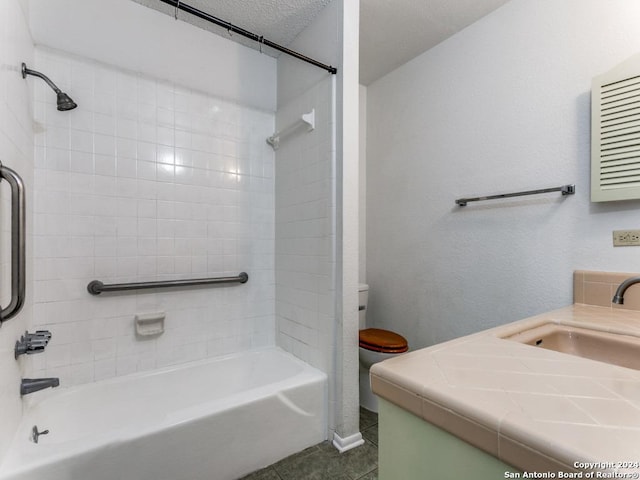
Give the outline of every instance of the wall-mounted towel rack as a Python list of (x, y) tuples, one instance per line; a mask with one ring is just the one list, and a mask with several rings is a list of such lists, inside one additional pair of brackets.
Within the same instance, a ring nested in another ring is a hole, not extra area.
[(467, 203), (472, 202), (505, 198), (539, 194), (553, 192), (561, 192), (563, 196), (567, 195), (571, 195), (575, 193), (575, 185), (571, 184), (557, 187), (525, 191), (510, 193), (470, 198), (463, 198), (455, 200), (456, 204), (462, 207), (467, 205)]
[(311, 131), (315, 129), (315, 109), (312, 109), (310, 113), (302, 114), (301, 116), (296, 122), (289, 126), (275, 133), (270, 137), (266, 139), (267, 143), (272, 146), (274, 150), (277, 150), (279, 147), (281, 137), (284, 137), (292, 133), (300, 127), (306, 125), (309, 129), (306, 131)]
[(103, 282), (96, 280), (91, 281), (87, 286), (88, 292), (93, 295), (98, 295), (104, 292), (124, 291), (141, 289), (162, 288), (205, 285), (227, 283), (246, 283), (248, 280), (248, 274), (242, 271), (238, 276), (195, 279), (160, 281), (129, 283), (115, 284), (104, 284)]

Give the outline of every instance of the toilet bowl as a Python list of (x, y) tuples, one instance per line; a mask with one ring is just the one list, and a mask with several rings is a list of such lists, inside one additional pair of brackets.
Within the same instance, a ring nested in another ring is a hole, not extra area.
[(381, 361), (400, 355), (408, 350), (407, 339), (392, 331), (374, 328), (366, 328), (366, 313), (368, 302), (368, 285), (360, 283), (359, 288), (359, 358), (359, 379), (360, 405), (373, 412), (378, 412), (377, 397), (371, 390), (369, 371), (372, 365)]

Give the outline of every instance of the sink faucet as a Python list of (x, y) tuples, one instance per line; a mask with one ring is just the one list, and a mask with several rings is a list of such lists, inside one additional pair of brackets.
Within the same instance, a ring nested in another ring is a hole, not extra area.
[(43, 378), (33, 379), (25, 378), (21, 380), (20, 391), (21, 396), (29, 394), (49, 387), (59, 387), (59, 378)]
[(614, 296), (611, 303), (620, 304), (624, 304), (624, 294), (629, 287), (637, 283), (640, 283), (640, 275), (635, 277), (631, 277), (622, 282), (618, 287)]

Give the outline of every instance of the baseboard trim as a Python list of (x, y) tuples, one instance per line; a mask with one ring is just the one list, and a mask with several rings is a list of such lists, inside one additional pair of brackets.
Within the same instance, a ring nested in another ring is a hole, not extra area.
[(343, 453), (364, 444), (364, 440), (360, 432), (357, 433), (344, 438), (340, 437), (337, 433), (334, 432), (332, 444), (340, 453)]

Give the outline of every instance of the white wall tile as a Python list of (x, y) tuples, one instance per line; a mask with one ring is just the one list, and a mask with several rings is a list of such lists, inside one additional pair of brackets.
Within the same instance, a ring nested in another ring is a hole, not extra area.
[[(264, 133), (273, 130), (274, 116), (196, 92), (88, 60), (45, 49), (38, 49), (36, 66), (53, 66), (71, 80), (70, 95), (80, 91), (93, 98), (66, 115), (66, 122), (49, 112), (54, 107), (44, 95), (38, 103), (45, 133), (36, 172), (35, 252), (38, 264), (34, 295), (40, 324), (53, 331), (52, 356), (45, 352), (43, 364), (33, 366), (41, 372), (56, 372), (65, 386), (108, 378), (147, 369), (274, 343), (274, 333), (260, 324), (274, 325), (274, 175), (258, 164), (273, 161), (274, 153), (266, 144)], [(106, 283), (238, 274), (242, 269), (251, 275), (247, 285), (207, 289), (90, 297), (85, 284), (96, 278)], [(167, 330), (159, 338), (142, 339), (135, 336), (134, 315), (150, 311), (165, 311)], [(239, 249), (240, 231), (238, 204), (244, 205), (246, 219), (259, 236), (243, 238), (249, 248)], [(237, 173), (238, 156), (245, 155), (247, 141), (255, 145), (257, 168)], [(272, 248), (263, 256), (249, 254), (266, 240)], [(215, 157), (208, 153), (215, 142), (224, 145), (224, 155)], [(263, 198), (255, 202), (251, 186), (259, 184)], [(232, 122), (218, 120), (232, 115), (238, 130), (222, 127)], [(85, 119), (81, 127), (75, 116)], [(244, 308), (249, 298), (253, 308)], [(73, 336), (71, 327), (82, 333)]]
[[(320, 311), (333, 310), (324, 305), (333, 302), (333, 298), (329, 293), (334, 287), (329, 265), (332, 245), (330, 204), (332, 196), (330, 156), (323, 154), (327, 144), (325, 140), (329, 135), (329, 109), (322, 104), (331, 102), (330, 81), (322, 81), (308, 91), (280, 106), (277, 116), (278, 130), (294, 123), (302, 113), (315, 109), (317, 126), (313, 132), (299, 132), (283, 139), (277, 152), (276, 173), (276, 212), (275, 239), (277, 343), (283, 348), (320, 369), (328, 372), (332, 350), (330, 345), (324, 345), (319, 342), (319, 335), (327, 328), (323, 323), (331, 324), (331, 318), (319, 315)], [(269, 172), (275, 167), (266, 161), (259, 165), (254, 158), (250, 163), (251, 171)], [(270, 225), (263, 225), (267, 229), (260, 233), (266, 235)], [(269, 256), (261, 253), (260, 257), (265, 259)], [(260, 217), (262, 212), (251, 213)]]
[[(0, 1), (0, 64), (4, 66), (0, 70), (0, 158), (4, 164), (17, 172), (23, 179), (27, 196), (27, 228), (32, 231), (34, 220), (32, 213), (36, 202), (33, 192), (34, 177), (33, 172), (34, 156), (41, 165), (47, 162), (44, 150), (39, 148), (34, 155), (34, 127), (38, 127), (45, 115), (45, 109), (35, 111), (30, 93), (33, 86), (32, 77), (27, 81), (19, 74), (22, 61), (32, 68), (34, 54), (32, 41), (21, 0)], [(13, 348), (16, 341), (32, 324), (32, 297), (28, 297), (22, 311), (14, 318), (3, 324), (0, 339), (0, 352), (3, 356), (0, 366), (0, 460), (0, 464), (21, 418), (22, 404), (18, 391), (20, 381), (28, 367), (28, 360), (21, 356), (17, 362), (13, 357)], [(4, 181), (0, 191), (0, 252), (4, 252), (0, 259), (0, 303), (7, 306), (9, 300), (10, 270), (9, 252), (10, 248), (10, 228), (9, 217), (10, 193)], [(27, 279), (35, 276), (32, 259), (33, 247), (27, 242)], [(46, 141), (46, 134), (39, 134), (37, 143), (42, 146)], [(45, 268), (45, 275), (52, 273)], [(46, 209), (39, 203), (41, 211)], [(58, 119), (52, 116), (52, 122)]]

